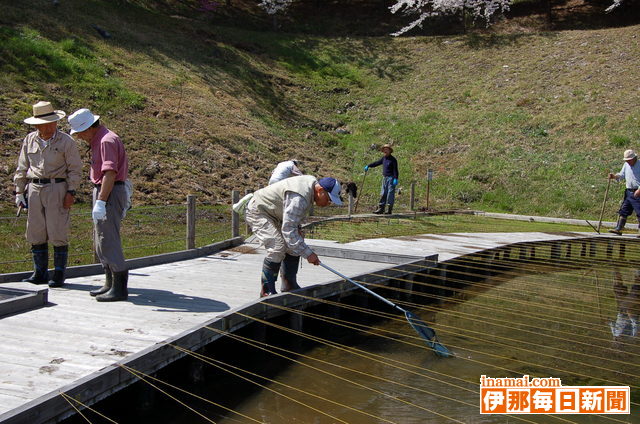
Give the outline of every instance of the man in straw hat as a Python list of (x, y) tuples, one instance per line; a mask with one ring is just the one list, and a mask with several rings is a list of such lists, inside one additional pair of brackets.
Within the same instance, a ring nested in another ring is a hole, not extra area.
[(393, 149), (390, 144), (385, 144), (380, 149), (384, 155), (382, 158), (365, 166), (364, 168), (365, 172), (369, 169), (381, 165), (383, 166), (382, 172), (383, 176), (382, 182), (381, 195), (378, 207), (374, 212), (376, 214), (381, 214), (385, 213), (385, 205), (389, 205), (386, 214), (391, 214), (392, 212), (395, 198), (395, 187), (397, 186), (399, 174), (397, 161), (395, 157), (391, 155)]
[(256, 191), (246, 207), (246, 222), (252, 227), (252, 231), (263, 244), (267, 252), (263, 265), (261, 279), (261, 297), (276, 294), (275, 284), (282, 264), (283, 272), (283, 292), (299, 288), (297, 283), (298, 261), (292, 259), (301, 256), (314, 265), (319, 265), (320, 261), (318, 257), (305, 242), (300, 233), (300, 225), (305, 216), (309, 213), (313, 204), (321, 207), (326, 206), (331, 202), (338, 205), (342, 204), (340, 196), (341, 187), (340, 182), (333, 178), (322, 178), (318, 180), (314, 176), (304, 175), (285, 179)]
[(616, 227), (609, 231), (616, 234), (621, 235), (626, 223), (628, 217), (634, 211), (640, 220), (640, 163), (634, 150), (628, 149), (624, 153), (623, 159), (625, 162), (620, 172), (616, 174), (610, 173), (608, 177), (617, 181), (624, 180), (626, 184), (626, 190), (625, 190), (622, 204), (618, 212), (619, 216)]
[(120, 235), (121, 221), (127, 209), (129, 196), (125, 182), (128, 177), (128, 161), (124, 146), (119, 136), (100, 123), (100, 116), (92, 114), (89, 109), (83, 108), (70, 115), (68, 119), (72, 134), (89, 143), (91, 154), (90, 180), (94, 185), (93, 196), (94, 204), (92, 212), (95, 235), (95, 250), (105, 272), (105, 282), (102, 288), (89, 292), (100, 302), (127, 300), (128, 296), (128, 270), (124, 257)]
[[(48, 283), (50, 287), (61, 287), (64, 283), (68, 254), (68, 237), (70, 221), (69, 210), (74, 202), (75, 192), (81, 180), (82, 161), (75, 141), (67, 134), (58, 130), (57, 121), (66, 115), (64, 111), (55, 110), (49, 102), (41, 101), (33, 105), (33, 116), (23, 120), (27, 124), (35, 126), (36, 130), (28, 134), (23, 141), (14, 180), (16, 186), (15, 197), (16, 207), (28, 208), (26, 237), (31, 246), (34, 265), (34, 273), (23, 281), (38, 284)], [(48, 242), (54, 246), (54, 272), (51, 279), (48, 278)]]

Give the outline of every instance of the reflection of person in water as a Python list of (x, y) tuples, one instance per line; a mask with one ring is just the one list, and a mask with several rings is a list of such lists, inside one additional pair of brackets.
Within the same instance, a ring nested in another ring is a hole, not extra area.
[(638, 327), (638, 323), (640, 312), (640, 283), (640, 270), (636, 272), (635, 283), (628, 292), (627, 287), (622, 283), (622, 279), (620, 273), (616, 271), (613, 289), (617, 305), (617, 314), (616, 321), (610, 323), (612, 333), (615, 338), (625, 335), (633, 337), (637, 336)]

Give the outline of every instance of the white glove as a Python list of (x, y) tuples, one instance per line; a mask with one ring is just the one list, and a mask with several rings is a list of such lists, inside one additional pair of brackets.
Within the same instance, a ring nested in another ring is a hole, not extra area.
[(26, 207), (26, 201), (24, 195), (25, 194), (19, 193), (21, 194), (16, 194), (15, 202), (17, 207), (19, 208), (22, 204), (23, 207)]
[(92, 212), (92, 217), (94, 221), (97, 221), (106, 219), (106, 202), (101, 200), (96, 200)]

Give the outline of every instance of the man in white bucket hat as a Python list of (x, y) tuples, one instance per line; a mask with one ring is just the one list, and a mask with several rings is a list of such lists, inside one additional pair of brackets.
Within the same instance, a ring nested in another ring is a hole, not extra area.
[(634, 150), (629, 149), (624, 152), (623, 159), (625, 163), (618, 174), (609, 173), (609, 179), (614, 179), (617, 181), (625, 180), (626, 188), (621, 206), (618, 212), (619, 216), (616, 227), (608, 232), (621, 235), (626, 223), (628, 216), (635, 212), (640, 221), (640, 163)]
[[(34, 263), (34, 273), (23, 281), (38, 284), (48, 283), (50, 287), (61, 287), (64, 283), (68, 254), (68, 237), (70, 222), (69, 210), (74, 202), (75, 192), (81, 180), (82, 161), (75, 141), (67, 134), (58, 130), (57, 122), (66, 115), (64, 111), (54, 109), (50, 102), (41, 101), (33, 105), (33, 115), (23, 121), (27, 124), (35, 126), (36, 130), (28, 134), (23, 141), (14, 178), (16, 198), (16, 206), (28, 209), (26, 237), (30, 244)], [(48, 242), (54, 246), (54, 272), (51, 279), (48, 278)]]
[(341, 187), (340, 182), (333, 178), (322, 178), (318, 180), (314, 176), (305, 175), (288, 178), (256, 191), (246, 207), (245, 219), (255, 235), (262, 243), (267, 251), (263, 264), (261, 278), (261, 297), (276, 294), (275, 284), (282, 264), (283, 278), (282, 292), (299, 288), (297, 282), (298, 262), (300, 255), (313, 265), (320, 265), (320, 259), (305, 242), (300, 232), (300, 225), (314, 204), (321, 207), (326, 206), (331, 202), (338, 205), (343, 204), (340, 197)]
[(268, 184), (270, 185), (282, 180), (290, 177), (303, 175), (303, 174), (299, 167), (301, 163), (295, 159), (279, 162), (272, 172), (270, 179)]
[(70, 115), (68, 119), (72, 134), (89, 143), (91, 158), (90, 180), (94, 185), (93, 196), (94, 204), (92, 212), (95, 235), (95, 250), (105, 271), (105, 282), (102, 288), (89, 292), (98, 302), (127, 300), (128, 269), (124, 257), (120, 235), (121, 221), (128, 205), (128, 195), (126, 185), (128, 174), (128, 161), (124, 146), (119, 136), (100, 123), (100, 116), (92, 114), (89, 109), (83, 108)]

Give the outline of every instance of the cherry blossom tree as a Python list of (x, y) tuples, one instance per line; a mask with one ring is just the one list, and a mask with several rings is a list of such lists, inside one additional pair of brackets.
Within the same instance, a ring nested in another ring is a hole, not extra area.
[(272, 21), (273, 29), (276, 30), (278, 26), (277, 19), (277, 14), (281, 13), (287, 9), (291, 4), (294, 0), (261, 0), (258, 6), (262, 8), (272, 17)]
[(625, 0), (613, 0), (613, 2), (606, 10), (606, 12), (610, 12), (614, 9), (620, 6), (620, 4)]
[(258, 5), (262, 8), (270, 15), (274, 15), (278, 13), (283, 11), (290, 6), (293, 0), (261, 0)]
[(397, 0), (395, 4), (390, 7), (391, 13), (401, 12), (407, 15), (415, 15), (418, 17), (409, 24), (391, 35), (397, 36), (403, 34), (416, 27), (421, 27), (424, 21), (430, 17), (468, 13), (475, 19), (480, 18), (484, 20), (488, 23), (494, 14), (508, 11), (513, 0)]

